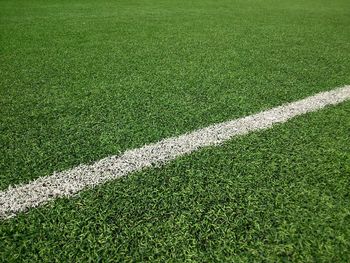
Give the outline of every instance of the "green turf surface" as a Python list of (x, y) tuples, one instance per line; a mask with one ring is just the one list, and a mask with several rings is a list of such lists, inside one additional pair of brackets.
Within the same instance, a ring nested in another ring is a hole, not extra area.
[(277, 262), (350, 262), (350, 102), (341, 105), (303, 116), (268, 130), (237, 138), (221, 147), (208, 148), (176, 160), (161, 168), (154, 168), (146, 170), (82, 193), (77, 197), (70, 199), (61, 199), (49, 205), (0, 223), (0, 261), (56, 261), (60, 262), (135, 261), (222, 262)]
[[(68, 1), (0, 0), (0, 189), (87, 162), (214, 123), (243, 116), (287, 102), (297, 100), (324, 90), (350, 83), (350, 0), (162, 0)], [(46, 206), (0, 223), (0, 261), (58, 261), (62, 262), (119, 260), (124, 261), (163, 261), (167, 260), (207, 262), (238, 261), (350, 262), (350, 107), (349, 103), (304, 116), (270, 130), (239, 137), (221, 147), (206, 149), (174, 161), (162, 168), (149, 169), (82, 193), (76, 198), (58, 200)]]
[(350, 1), (346, 0), (254, 0), (168, 0), (68, 1), (0, 0), (0, 189), (5, 189), (8, 185), (20, 183), (83, 163), (89, 162), (174, 135), (180, 134), (209, 124), (242, 116), (286, 102), (296, 100), (323, 90), (350, 83)]

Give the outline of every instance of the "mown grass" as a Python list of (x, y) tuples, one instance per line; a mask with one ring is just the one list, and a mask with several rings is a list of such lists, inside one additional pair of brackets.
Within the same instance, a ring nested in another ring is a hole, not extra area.
[[(191, 0), (159, 0), (81, 1), (0, 0), (0, 189), (87, 162), (217, 122), (243, 116), (324, 90), (350, 83), (350, 2), (345, 0), (281, 0)], [(174, 161), (163, 167), (146, 170), (82, 193), (71, 199), (61, 199), (10, 220), (0, 222), (0, 262), (32, 261), (61, 262), (93, 261), (186, 261), (209, 262), (237, 261), (350, 262), (350, 107), (348, 103), (303, 116), (269, 130), (237, 138), (221, 147), (205, 149)]]
[(32, 210), (13, 219), (1, 222), (0, 231), (0, 253), (2, 261), (13, 261), (106, 262), (110, 261), (163, 262), (167, 261), (190, 262), (350, 262), (350, 102), (303, 116), (269, 130), (234, 139), (221, 147), (209, 148), (175, 160), (164, 167), (148, 169), (83, 193), (73, 199), (61, 199), (44, 207)]
[(209, 124), (242, 116), (286, 102), (296, 100), (323, 90), (350, 83), (350, 2), (346, 0), (296, 0), (253, 0), (192, 0), (160, 0), (80, 1), (0, 0), (0, 50), (0, 189), (20, 183), (83, 163), (89, 162), (174, 135), (180, 134)]

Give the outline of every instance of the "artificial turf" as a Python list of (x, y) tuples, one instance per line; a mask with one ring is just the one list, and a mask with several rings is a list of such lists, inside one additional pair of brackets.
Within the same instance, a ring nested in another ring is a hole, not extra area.
[(350, 83), (350, 2), (346, 0), (191, 0), (136, 0), (102, 1), (80, 0), (75, 1), (55, 0), (0, 0), (0, 64), (0, 190), (6, 189), (10, 185), (21, 183), (84, 163), (92, 161), (171, 136), (176, 135), (217, 122), (247, 115), (285, 102), (302, 98), (320, 91)]
[[(214, 123), (243, 116), (339, 86), (350, 83), (350, 1), (344, 0), (147, 0), (85, 1), (47, 0), (0, 0), (0, 190), (6, 189), (9, 185), (21, 183), (84, 163)], [(350, 262), (350, 107), (348, 103), (303, 116), (269, 130), (234, 139), (221, 147), (205, 149), (173, 161), (164, 167), (146, 170), (82, 193), (71, 199), (61, 199), (12, 219), (0, 222), (0, 262), (35, 261), (94, 261), (189, 261), (208, 262), (237, 261)]]
[(159, 261), (202, 262), (350, 262), (350, 102), (343, 104), (297, 118), (268, 130), (236, 138), (220, 147), (208, 148), (173, 161), (164, 167), (148, 169), (85, 192), (74, 198), (57, 200), (47, 206), (32, 210), (13, 219), (0, 222), (0, 256), (1, 261), (68, 262), (130, 262)]

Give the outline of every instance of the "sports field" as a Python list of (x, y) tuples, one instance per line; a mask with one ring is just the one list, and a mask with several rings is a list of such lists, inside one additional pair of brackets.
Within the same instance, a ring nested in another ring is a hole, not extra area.
[[(186, 134), (260, 113), (319, 94), (330, 97), (333, 91), (350, 84), (350, 1), (344, 0), (90, 0), (0, 0), (0, 262), (145, 262), (350, 262), (350, 89), (345, 90), (344, 100), (325, 104), (307, 111), (287, 117), (283, 122), (272, 119), (273, 127), (268, 126), (243, 132), (216, 143), (203, 143), (171, 158), (159, 157), (163, 146), (153, 154), (162, 160), (126, 172), (118, 167), (123, 176), (88, 185), (85, 180), (116, 173), (114, 165), (89, 173), (101, 159), (117, 156), (172, 138), (190, 138)], [(59, 174), (50, 191), (50, 198), (16, 209), (9, 200), (18, 206), (35, 195), (40, 197), (46, 186), (42, 184), (25, 193), (20, 189)], [(77, 171), (72, 182), (76, 184), (84, 179), (84, 185), (76, 191), (60, 192), (61, 174)]]

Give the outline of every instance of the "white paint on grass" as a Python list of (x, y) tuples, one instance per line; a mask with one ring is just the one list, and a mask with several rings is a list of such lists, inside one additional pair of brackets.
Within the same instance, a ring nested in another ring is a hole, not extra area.
[(310, 97), (274, 108), (249, 116), (217, 124), (176, 137), (169, 138), (137, 149), (129, 150), (120, 156), (113, 156), (105, 158), (90, 165), (81, 165), (72, 169), (55, 173), (50, 176), (39, 178), (27, 184), (10, 187), (6, 190), (0, 192), (0, 218), (4, 219), (14, 216), (18, 213), (43, 204), (58, 197), (71, 196), (86, 188), (102, 184), (106, 182), (153, 165), (160, 165), (179, 156), (193, 152), (203, 147), (215, 145), (222, 143), (238, 135), (243, 135), (255, 131), (268, 128), (277, 123), (282, 123), (294, 117), (310, 112), (316, 111), (328, 105), (334, 105), (342, 102), (350, 98), (350, 85), (327, 92), (323, 92)]

